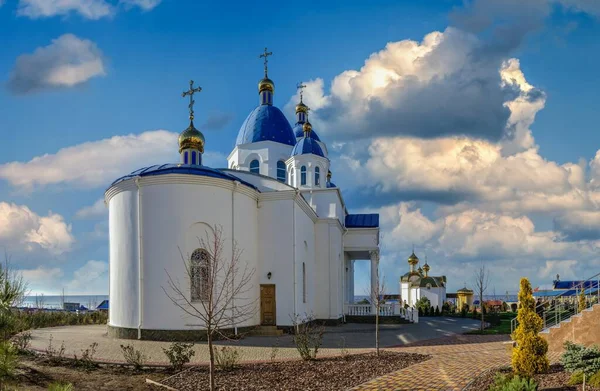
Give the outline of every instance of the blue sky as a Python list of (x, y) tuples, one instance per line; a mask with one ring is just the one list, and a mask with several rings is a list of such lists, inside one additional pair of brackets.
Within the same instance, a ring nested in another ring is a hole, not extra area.
[[(4, 44), (0, 58), (0, 242), (12, 255), (12, 264), (26, 275), (35, 291), (52, 294), (64, 287), (71, 293), (107, 293), (107, 216), (98, 202), (111, 179), (141, 166), (178, 160), (174, 136), (187, 126), (187, 104), (180, 95), (191, 78), (204, 89), (196, 99), (196, 117), (206, 137), (207, 163), (222, 167), (246, 115), (257, 103), (256, 83), (263, 75), (258, 55), (266, 45), (272, 52), (269, 75), (276, 83), (275, 103), (290, 117), (298, 80), (307, 81), (306, 101), (313, 110), (315, 128), (330, 147), (334, 176), (352, 211), (376, 211), (382, 214), (383, 250), (382, 267), (389, 285), (395, 286), (414, 242), (419, 256), (427, 254), (433, 273), (447, 274), (451, 291), (471, 281), (474, 269), (482, 262), (495, 274), (493, 285), (500, 291), (516, 289), (520, 275), (531, 277), (536, 285), (547, 284), (557, 272), (569, 279), (595, 274), (600, 263), (594, 258), (600, 238), (600, 213), (597, 207), (600, 164), (594, 158), (600, 146), (595, 99), (600, 77), (597, 71), (600, 54), (600, 6), (577, 0), (533, 0), (529, 3), (486, 1), (344, 1), (288, 3), (274, 2), (233, 2), (218, 4), (179, 0), (91, 0), (84, 5), (77, 1), (6, 0), (0, 8), (0, 36)], [(358, 265), (356, 292), (364, 290), (368, 281), (368, 264)], [(331, 86), (334, 80), (344, 81), (348, 71), (356, 72), (344, 93)], [(430, 41), (423, 38), (436, 31), (441, 33)]]

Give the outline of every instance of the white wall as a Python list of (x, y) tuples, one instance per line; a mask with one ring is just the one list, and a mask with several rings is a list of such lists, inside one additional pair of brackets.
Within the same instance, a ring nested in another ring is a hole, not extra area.
[(137, 327), (139, 322), (138, 313), (139, 309), (138, 304), (139, 275), (138, 270), (139, 261), (138, 242), (138, 197), (137, 188), (117, 194), (109, 201), (109, 236), (110, 240), (109, 257), (109, 274), (110, 278), (109, 291), (110, 302), (109, 309), (109, 322), (110, 326), (133, 328)]
[(261, 141), (257, 142), (236, 146), (228, 158), (228, 168), (245, 171), (249, 171), (249, 165), (252, 160), (258, 159), (260, 163), (260, 174), (274, 178), (277, 178), (277, 161), (285, 161), (290, 157), (293, 146), (288, 145), (271, 141)]
[(301, 190), (301, 193), (320, 218), (337, 218), (343, 226), (344, 225), (345, 215), (342, 203), (337, 190), (335, 189), (324, 189), (322, 190)]
[[(252, 269), (258, 270), (257, 256), (258, 226), (256, 198), (245, 193), (233, 192), (234, 182), (203, 178), (212, 183), (220, 183), (223, 187), (207, 184), (177, 183), (178, 175), (141, 178), (142, 261), (142, 296), (135, 290), (129, 287), (131, 283), (119, 274), (111, 272), (111, 315), (130, 312), (137, 307), (133, 303), (139, 300), (143, 303), (142, 329), (182, 329), (199, 328), (199, 321), (188, 315), (174, 305), (163, 291), (163, 287), (169, 292), (167, 272), (175, 279), (179, 279), (181, 286), (189, 292), (189, 281), (180, 252), (187, 258), (199, 245), (197, 236), (202, 236), (215, 225), (221, 225), (225, 240), (224, 259), (230, 257), (233, 237), (243, 251), (242, 259)], [(132, 241), (131, 236), (121, 239), (120, 230), (110, 230), (111, 268), (126, 269), (130, 263), (131, 250), (124, 254), (122, 241)], [(127, 210), (120, 209), (120, 200), (132, 192), (117, 193), (110, 201), (110, 220), (115, 221), (117, 226), (123, 226), (136, 215)], [(255, 272), (248, 300), (259, 300), (258, 274)], [(138, 328), (137, 321), (117, 324), (119, 315), (111, 325)], [(254, 318), (238, 326), (259, 324), (258, 308)], [(126, 290), (130, 296), (124, 300), (119, 299), (119, 290)], [(234, 209), (232, 212), (232, 194), (234, 194)], [(256, 194), (251, 189), (248, 194)]]

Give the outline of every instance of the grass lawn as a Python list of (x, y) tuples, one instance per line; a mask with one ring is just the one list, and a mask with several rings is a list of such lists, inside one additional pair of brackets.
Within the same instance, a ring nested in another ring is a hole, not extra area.
[[(495, 334), (511, 334), (511, 320), (517, 316), (517, 313), (511, 312), (503, 312), (498, 314), (500, 319), (500, 323), (496, 325), (492, 325), (483, 330), (484, 331), (478, 330), (470, 331), (465, 334), (496, 335)], [(488, 321), (488, 317), (486, 314), (486, 321)]]

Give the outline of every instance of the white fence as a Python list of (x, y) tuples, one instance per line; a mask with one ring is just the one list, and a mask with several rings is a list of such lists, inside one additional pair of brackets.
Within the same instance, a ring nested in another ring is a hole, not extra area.
[[(379, 308), (379, 316), (385, 317), (386, 316), (398, 316), (418, 324), (418, 312), (413, 308), (404, 308), (398, 303), (389, 303), (387, 304), (382, 304)], [(352, 316), (375, 316), (375, 308), (368, 304), (344, 304), (345, 315)]]

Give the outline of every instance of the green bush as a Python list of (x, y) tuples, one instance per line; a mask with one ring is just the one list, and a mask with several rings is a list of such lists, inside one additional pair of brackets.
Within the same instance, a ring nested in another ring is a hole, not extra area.
[(136, 370), (140, 370), (143, 366), (146, 360), (146, 356), (139, 350), (135, 349), (134, 345), (120, 345), (125, 360), (128, 364), (133, 365)]
[(195, 351), (193, 350), (194, 344), (191, 343), (189, 344), (178, 342), (173, 342), (168, 349), (163, 348), (163, 351), (169, 360), (174, 370), (181, 371), (184, 365), (190, 362), (191, 358), (195, 355)]
[(74, 389), (73, 385), (69, 383), (64, 383), (56, 382), (49, 385), (48, 391), (73, 391)]
[(538, 387), (537, 383), (532, 379), (523, 378), (523, 377), (508, 375), (500, 374), (496, 376), (494, 384), (490, 387), (489, 391), (537, 391)]
[(468, 310), (466, 305), (463, 305), (461, 309), (461, 316), (462, 318), (466, 318)]
[(589, 378), (589, 379), (586, 383), (593, 387), (598, 388), (600, 388), (600, 372), (597, 372)]
[(221, 349), (215, 349), (214, 353), (215, 355), (215, 360), (217, 367), (221, 370), (225, 371), (229, 371), (233, 370), (239, 361), (239, 354), (236, 348), (223, 346)]
[(418, 315), (419, 317), (423, 317), (424, 315), (422, 310), (419, 306), (418, 311)]
[(300, 355), (303, 360), (312, 360), (316, 359), (318, 351), (322, 343), (323, 335), (325, 330), (324, 328), (324, 324), (317, 324), (311, 316), (310, 316), (301, 321), (297, 317), (292, 319), (296, 333), (294, 334), (293, 341)]
[(440, 310), (438, 305), (437, 307), (436, 305), (435, 312), (435, 316), (441, 316)]
[(568, 382), (568, 385), (575, 385), (582, 384), (583, 382), (584, 373), (582, 371), (578, 371), (573, 373), (572, 374)]
[(589, 376), (593, 375), (600, 371), (600, 349), (596, 346), (586, 348), (585, 346), (568, 341), (564, 343), (565, 350), (560, 360), (566, 371), (571, 373), (582, 372)]
[(6, 379), (14, 376), (18, 360), (17, 355), (17, 349), (10, 343), (6, 341), (0, 341), (0, 380)]

